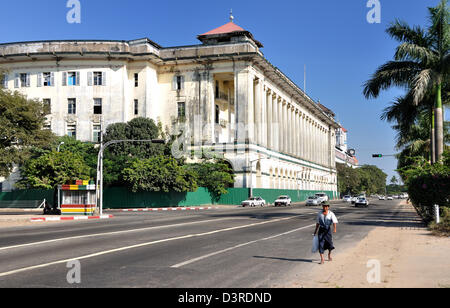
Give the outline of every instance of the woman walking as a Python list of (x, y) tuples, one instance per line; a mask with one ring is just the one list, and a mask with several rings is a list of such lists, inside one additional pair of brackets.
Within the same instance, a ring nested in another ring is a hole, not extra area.
[(320, 264), (324, 264), (324, 254), (327, 249), (329, 251), (328, 258), (329, 261), (332, 261), (331, 253), (335, 248), (333, 244), (333, 240), (332, 233), (337, 233), (337, 227), (338, 221), (334, 213), (330, 211), (330, 204), (327, 202), (322, 202), (323, 210), (318, 213), (316, 229), (313, 236), (316, 236), (318, 231), (319, 245), (319, 249), (321, 260)]

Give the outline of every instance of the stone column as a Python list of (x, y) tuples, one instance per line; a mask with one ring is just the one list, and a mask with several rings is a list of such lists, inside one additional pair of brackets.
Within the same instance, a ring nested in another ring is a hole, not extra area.
[(283, 101), (284, 105), (284, 128), (283, 142), (284, 144), (284, 152), (288, 154), (289, 152), (289, 137), (288, 139), (289, 133), (288, 129), (289, 121), (289, 106), (286, 100)]
[(300, 156), (303, 160), (305, 157), (305, 150), (304, 152), (305, 146), (305, 142), (304, 144), (305, 138), (305, 117), (303, 113), (303, 112), (300, 111), (300, 138)]
[(266, 131), (267, 143), (267, 147), (270, 149), (274, 148), (273, 147), (272, 134), (272, 123), (273, 119), (272, 115), (273, 109), (273, 103), (271, 95), (271, 90), (267, 88), (266, 89), (265, 95), (266, 103), (266, 110), (267, 114), (266, 119), (266, 125), (267, 133)]
[(261, 83), (259, 79), (255, 77), (252, 90), (254, 94), (254, 140), (259, 146), (262, 142), (262, 134), (261, 136), (262, 130), (262, 106), (260, 98), (260, 89)]
[(292, 124), (291, 139), (292, 143), (291, 150), (291, 154), (294, 156), (298, 156), (296, 155), (297, 151), (297, 140), (298, 136), (297, 131), (297, 115), (295, 107), (292, 105), (291, 109), (292, 117)]
[(272, 102), (272, 106), (273, 110), (272, 115), (272, 128), (273, 128), (271, 133), (272, 137), (271, 136), (272, 144), (272, 148), (274, 151), (278, 151), (279, 141), (279, 117), (277, 97), (275, 93), (272, 92), (271, 98)]
[(281, 98), (278, 99), (279, 113), (280, 111), (279, 118), (280, 127), (279, 142), (280, 140), (279, 147), (279, 152), (284, 152), (284, 147), (285, 125), (285, 111), (283, 102)]
[(283, 150), (283, 129), (284, 125), (283, 120), (283, 108), (282, 101), (280, 97), (277, 97), (278, 115), (278, 127), (279, 125), (278, 132), (278, 142), (277, 140), (278, 146), (278, 152), (282, 152)]
[(293, 132), (294, 142), (294, 156), (298, 157), (299, 155), (299, 137), (300, 139), (299, 130), (299, 116), (298, 109), (295, 108), (294, 113), (295, 125), (294, 134)]
[(292, 149), (293, 141), (292, 139), (294, 131), (293, 132), (292, 125), (293, 121), (292, 114), (292, 105), (289, 103), (287, 103), (287, 120), (286, 127), (287, 125), (286, 134), (286, 149), (289, 154), (292, 155)]
[(262, 115), (261, 120), (262, 122), (260, 126), (261, 128), (261, 142), (260, 144), (265, 147), (267, 147), (267, 106), (264, 81), (262, 79), (260, 82), (261, 84), (259, 88), (259, 92), (261, 104), (261, 113)]
[(305, 144), (306, 147), (305, 152), (305, 159), (309, 161), (310, 161), (311, 140), (310, 135), (311, 129), (310, 124), (311, 126), (310, 118), (307, 116), (306, 115), (305, 122), (306, 129)]

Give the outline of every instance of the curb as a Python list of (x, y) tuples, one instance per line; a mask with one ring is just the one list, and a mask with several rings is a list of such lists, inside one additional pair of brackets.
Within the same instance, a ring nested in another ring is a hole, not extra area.
[(103, 215), (101, 216), (84, 216), (64, 217), (49, 217), (31, 218), (30, 221), (33, 222), (40, 222), (59, 221), (66, 221), (83, 220), (102, 219), (109, 219), (115, 217), (112, 215)]
[(136, 209), (123, 209), (118, 211), (125, 212), (144, 212), (163, 211), (192, 211), (207, 210), (218, 209), (218, 207), (194, 207), (196, 208), (190, 207), (179, 207), (175, 208), (156, 208)]

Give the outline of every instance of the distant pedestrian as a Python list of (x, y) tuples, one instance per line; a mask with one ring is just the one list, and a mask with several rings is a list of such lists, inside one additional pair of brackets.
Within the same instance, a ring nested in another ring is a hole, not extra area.
[(332, 234), (337, 232), (337, 227), (338, 221), (334, 213), (330, 210), (330, 206), (329, 202), (322, 202), (323, 209), (317, 214), (317, 222), (316, 229), (313, 236), (316, 236), (318, 231), (319, 245), (319, 251), (321, 259), (321, 263), (319, 264), (324, 264), (324, 255), (325, 251), (329, 250), (328, 259), (330, 261), (332, 261), (331, 253), (335, 248), (333, 244), (333, 238)]

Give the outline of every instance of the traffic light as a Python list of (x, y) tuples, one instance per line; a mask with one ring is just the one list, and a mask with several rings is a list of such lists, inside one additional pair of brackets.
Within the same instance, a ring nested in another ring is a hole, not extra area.
[(384, 156), (381, 154), (373, 154), (373, 156), (372, 154), (373, 158), (381, 158)]

